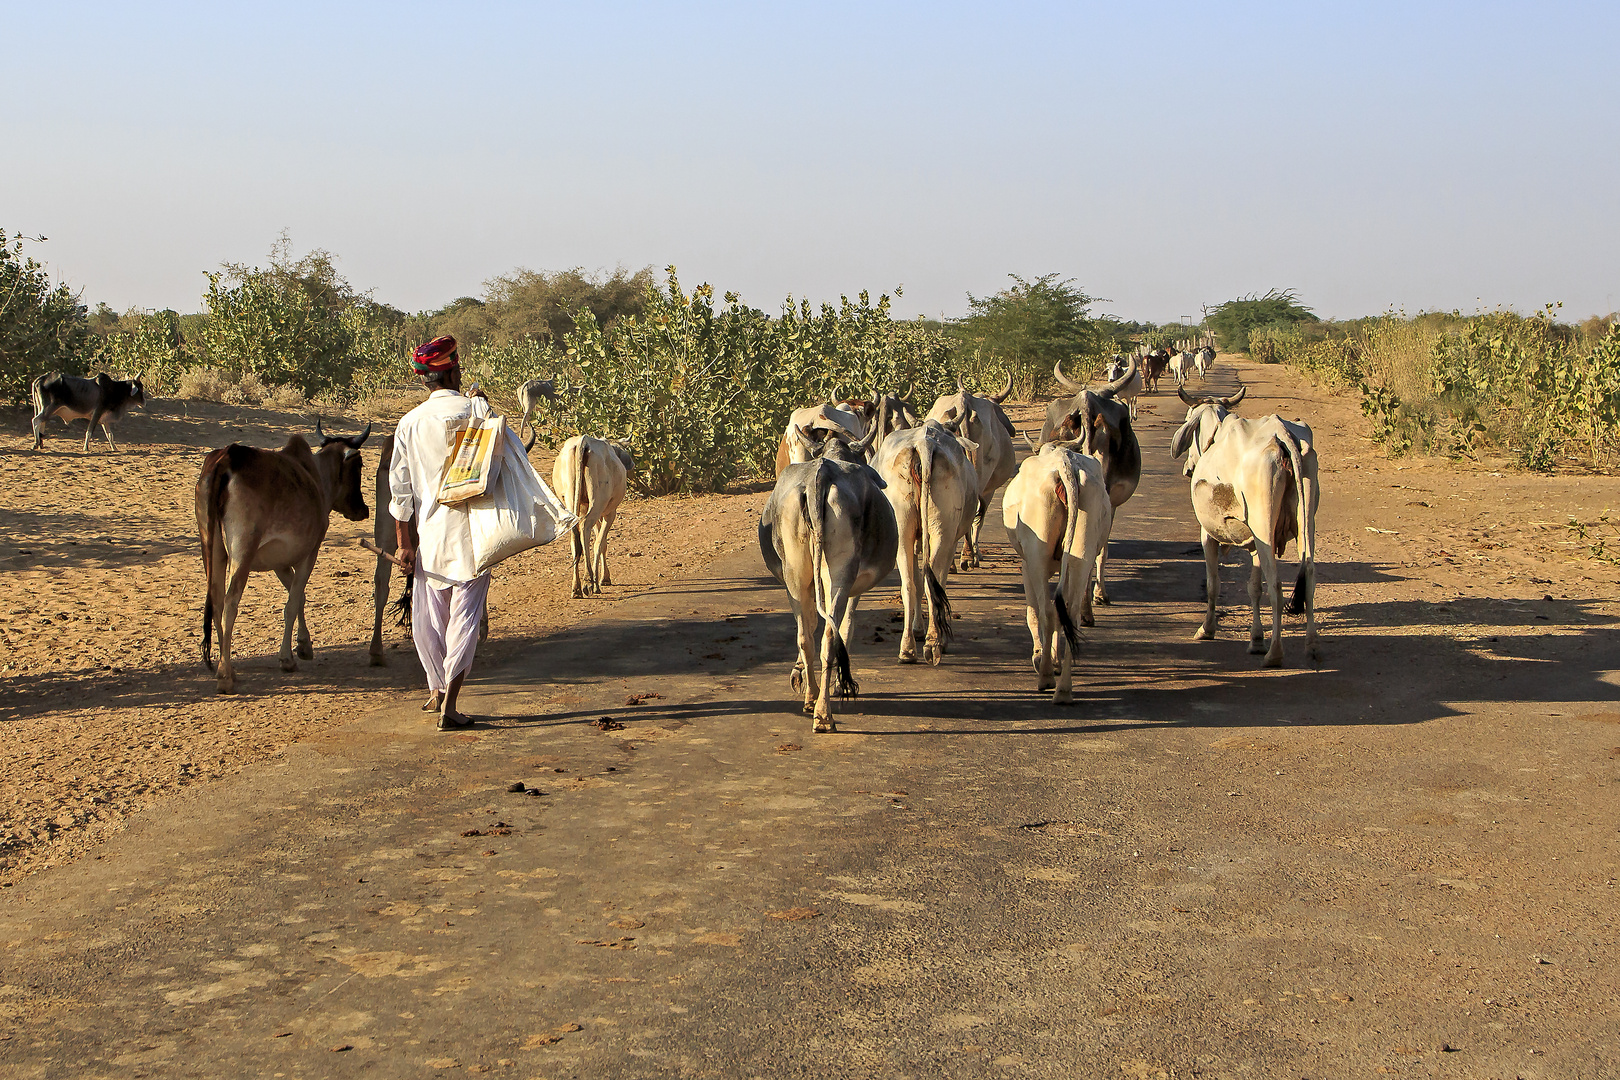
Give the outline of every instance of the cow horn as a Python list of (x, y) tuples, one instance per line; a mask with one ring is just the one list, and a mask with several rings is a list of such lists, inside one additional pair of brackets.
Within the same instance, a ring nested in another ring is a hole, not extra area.
[(1229, 409), (1234, 408), (1237, 404), (1243, 400), (1246, 395), (1247, 386), (1245, 385), (1240, 387), (1239, 391), (1235, 394), (1228, 397), (1218, 399), (1218, 403), (1224, 407)]
[(1102, 392), (1112, 396), (1117, 395), (1125, 389), (1138, 372), (1138, 366), (1134, 358), (1128, 361), (1128, 367), (1125, 373), (1105, 386)]
[(945, 429), (953, 434), (959, 434), (961, 426), (967, 414), (962, 414), (955, 416), (942, 424)]
[(1033, 452), (1039, 452), (1039, 448), (1037, 444), (1027, 431), (1023, 431), (1021, 434), (1027, 444)]
[(902, 396), (903, 401), (909, 401), (915, 393), (915, 382), (913, 379), (909, 384), (905, 392)]
[(367, 440), (371, 431), (372, 424), (369, 420), (366, 427), (359, 435), (343, 440), (347, 446), (354, 450), (359, 450)]
[(998, 404), (1004, 401), (1011, 392), (1013, 381), (1013, 377), (1010, 368), (1006, 375), (1006, 379), (1004, 387), (999, 393), (993, 394), (985, 395), (988, 400), (998, 403)]
[(321, 440), (323, 447), (328, 440), (322, 428), (321, 418), (317, 416), (315, 428), (315, 432), (317, 439)]
[(1086, 388), (1082, 385), (1074, 382), (1066, 377), (1061, 370), (1061, 361), (1054, 363), (1054, 377), (1060, 387), (1074, 393), (1083, 392)]
[(959, 373), (957, 378), (958, 390), (959, 393), (965, 392), (965, 384), (963, 376)]
[(1197, 399), (1189, 397), (1183, 387), (1178, 385), (1177, 390), (1178, 396), (1182, 402), (1190, 407), (1194, 407), (1208, 403), (1207, 399)]
[(863, 438), (854, 443), (855, 447), (865, 455), (869, 456), (878, 434), (880, 426), (880, 414), (883, 406), (881, 397), (875, 390), (873, 395), (874, 415), (873, 420)]

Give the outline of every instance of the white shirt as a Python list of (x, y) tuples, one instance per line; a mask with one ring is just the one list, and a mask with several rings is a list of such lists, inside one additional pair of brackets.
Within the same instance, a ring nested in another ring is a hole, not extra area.
[(478, 578), (468, 514), (464, 507), (441, 505), (437, 500), (439, 484), (455, 431), (474, 416), (487, 417), (493, 414), (487, 400), (440, 388), (400, 420), (395, 432), (395, 443), (389, 474), (391, 493), (390, 514), (398, 521), (409, 521), (413, 514), (417, 517), (420, 543), (417, 555), (417, 569), (434, 588), (443, 588)]

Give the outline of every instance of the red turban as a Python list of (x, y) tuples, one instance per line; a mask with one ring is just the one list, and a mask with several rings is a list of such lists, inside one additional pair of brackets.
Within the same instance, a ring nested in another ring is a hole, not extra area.
[(411, 360), (412, 366), (416, 372), (423, 374), (448, 370), (458, 364), (457, 343), (453, 336), (444, 335), (418, 347), (415, 351)]

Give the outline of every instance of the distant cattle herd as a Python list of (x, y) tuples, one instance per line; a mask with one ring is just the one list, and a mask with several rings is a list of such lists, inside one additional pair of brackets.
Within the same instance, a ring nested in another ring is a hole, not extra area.
[[(1319, 497), (1317, 461), (1309, 426), (1274, 415), (1251, 420), (1234, 415), (1245, 391), (1224, 397), (1190, 397), (1183, 386), (1193, 372), (1207, 378), (1216, 354), (1205, 348), (1114, 358), (1103, 387), (1092, 390), (1054, 369), (1058, 384), (1070, 394), (1053, 401), (1023, 463), (1016, 459), (1013, 425), (1002, 408), (1012, 380), (997, 394), (975, 395), (961, 385), (920, 414), (903, 396), (875, 389), (871, 397), (812, 404), (794, 411), (780, 440), (775, 487), (759, 518), (759, 540), (765, 564), (787, 591), (797, 630), (797, 658), (790, 677), (818, 731), (835, 731), (831, 699), (858, 693), (847, 648), (857, 601), (898, 567), (904, 622), (898, 659), (914, 662), (940, 663), (951, 639), (950, 573), (981, 565), (980, 529), (997, 491), (1004, 488), (1003, 521), (1020, 559), (1038, 689), (1069, 702), (1079, 625), (1093, 625), (1092, 603), (1107, 604), (1106, 553), (1114, 517), (1140, 484), (1143, 457), (1133, 427), (1139, 394), (1153, 393), (1168, 370), (1188, 411), (1170, 446), (1185, 465), (1206, 562), (1206, 615), (1195, 637), (1215, 636), (1221, 550), (1229, 546), (1252, 551), (1250, 653), (1264, 653), (1266, 667), (1282, 664), (1280, 558), (1290, 540), (1298, 547), (1299, 568), (1289, 610), (1306, 615), (1306, 651), (1316, 657), (1314, 517)], [(232, 444), (207, 454), (196, 488), (196, 515), (206, 577), (202, 658), (213, 669), (210, 636), (219, 634), (218, 690), (235, 690), (230, 634), (249, 573), (273, 570), (287, 589), (280, 663), (288, 672), (313, 652), (304, 617), (304, 591), (333, 511), (355, 521), (367, 517), (359, 452), (371, 428), (353, 437), (327, 436), (317, 422), (318, 449), (295, 434), (279, 452)], [(629, 447), (584, 434), (564, 443), (552, 476), (559, 500), (579, 520), (571, 531), (574, 597), (611, 585), (606, 538), (635, 466)], [(32, 382), (34, 448), (40, 448), (48, 418), (87, 419), (84, 449), (98, 423), (113, 447), (110, 427), (131, 405), (146, 406), (141, 380), (83, 379), (52, 374)], [(395, 543), (393, 525), (379, 510), (371, 663), (383, 664), (382, 631)], [(536, 379), (522, 387), (520, 431), (554, 390), (552, 381)], [(385, 437), (373, 495), (379, 508), (389, 503), (387, 472), (394, 439)], [(1262, 598), (1271, 604), (1270, 634), (1261, 625)], [(408, 613), (408, 588), (398, 604)]]

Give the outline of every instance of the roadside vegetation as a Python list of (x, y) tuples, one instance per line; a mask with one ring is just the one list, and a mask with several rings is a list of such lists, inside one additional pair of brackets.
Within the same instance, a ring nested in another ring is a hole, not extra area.
[(515, 271), (489, 279), (480, 297), (461, 297), (433, 310), (408, 314), (350, 285), (324, 249), (296, 255), (285, 233), (272, 247), (266, 266), (227, 264), (209, 276), (200, 312), (90, 309), (24, 252), (25, 239), (0, 232), (0, 399), (21, 404), (32, 376), (54, 370), (144, 377), (148, 394), (313, 412), (356, 409), (383, 417), (416, 390), (404, 357), (413, 346), (440, 334), (454, 334), (462, 346), (463, 366), (504, 412), (516, 413), (516, 388), (533, 377), (556, 376), (560, 397), (542, 408), (536, 431), (548, 446), (585, 431), (626, 439), (638, 453), (637, 487), (645, 494), (716, 491), (741, 478), (768, 474), (789, 411), (807, 402), (869, 395), (876, 387), (926, 402), (962, 381), (972, 390), (996, 391), (1010, 374), (1016, 398), (1034, 399), (1053, 392), (1052, 367), (1059, 362), (1076, 379), (1095, 378), (1111, 354), (1185, 345), (1208, 332), (1224, 350), (1292, 366), (1325, 383), (1359, 393), (1375, 437), (1395, 456), (1412, 451), (1467, 457), (1501, 453), (1536, 471), (1574, 462), (1609, 468), (1620, 455), (1620, 334), (1611, 315), (1568, 326), (1551, 307), (1527, 317), (1513, 313), (1396, 315), (1346, 321), (1322, 320), (1289, 288), (1248, 295), (1209, 308), (1201, 326), (1121, 321), (1092, 311), (1100, 300), (1061, 275), (1019, 276), (992, 296), (967, 296), (967, 314), (951, 321), (895, 319), (890, 296), (861, 293), (815, 307), (789, 296), (774, 313), (749, 306), (736, 294), (683, 286), (674, 269)]

